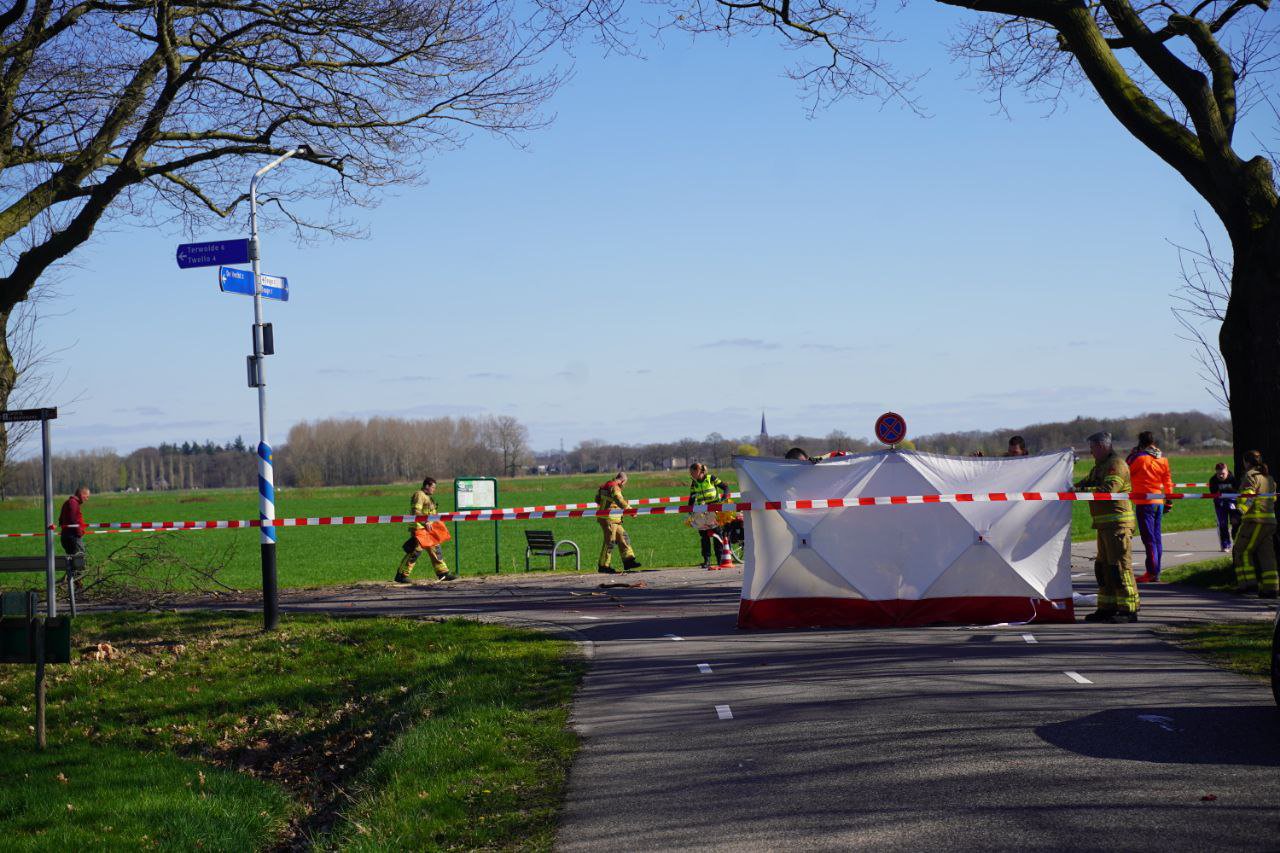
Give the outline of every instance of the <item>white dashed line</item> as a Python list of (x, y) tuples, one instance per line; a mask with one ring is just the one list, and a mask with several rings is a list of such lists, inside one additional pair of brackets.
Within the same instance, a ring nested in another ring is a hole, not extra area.
[(710, 665), (706, 663), (700, 663), (696, 665), (698, 669), (701, 674), (712, 674), (712, 669)]
[(580, 617), (581, 619), (598, 621), (600, 617), (591, 616), (587, 616), (585, 615)]
[(1174, 555), (1176, 557), (1181, 558), (1179, 557), (1184, 557), (1193, 556), (1194, 554), (1193, 552), (1190, 552), (1186, 553), (1182, 553)]
[(664, 635), (664, 637), (668, 638), (674, 641), (681, 641), (684, 639), (680, 636), (673, 634), (669, 633)]
[(1093, 684), (1092, 681), (1082, 676), (1078, 672), (1072, 671), (1064, 671), (1065, 676), (1066, 675), (1074, 681), (1081, 684)]
[(734, 719), (729, 705), (716, 705), (715, 709), (720, 720), (725, 720)]
[(1023, 634), (1022, 637), (1026, 643), (1031, 644), (1037, 644), (1038, 642), (1035, 636), (1031, 634)]

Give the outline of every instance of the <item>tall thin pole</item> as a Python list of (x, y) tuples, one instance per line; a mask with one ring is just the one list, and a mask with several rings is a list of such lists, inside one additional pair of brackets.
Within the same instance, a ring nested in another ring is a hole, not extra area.
[[(41, 417), (43, 478), (44, 482), (44, 507), (47, 611), (49, 618), (57, 617), (54, 540), (53, 531), (53, 491), (51, 457), (50, 425), (48, 417)], [(83, 529), (79, 534), (84, 535)]]
[(268, 442), (266, 388), (263, 355), (263, 319), (262, 288), (260, 280), (260, 248), (257, 215), (256, 191), (258, 182), (264, 174), (296, 153), (298, 149), (293, 149), (265, 165), (255, 173), (250, 182), (250, 258), (254, 283), (253, 303), (254, 311), (253, 345), (258, 399), (259, 433), (258, 455), (260, 519), (262, 524), (260, 539), (265, 630), (275, 630), (279, 622), (276, 550), (276, 532), (272, 523), (275, 517), (272, 450)]

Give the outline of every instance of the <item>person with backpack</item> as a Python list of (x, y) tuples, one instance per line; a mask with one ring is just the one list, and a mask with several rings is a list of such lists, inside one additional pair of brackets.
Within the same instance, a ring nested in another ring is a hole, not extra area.
[[(597, 517), (602, 530), (603, 544), (598, 563), (598, 573), (616, 574), (617, 570), (611, 566), (613, 547), (617, 546), (622, 556), (624, 572), (631, 572), (641, 567), (630, 542), (629, 537), (623, 526), (623, 518), (620, 514)], [(614, 477), (600, 486), (597, 491), (595, 501), (599, 510), (628, 510), (631, 506), (622, 491), (628, 480), (626, 472), (617, 472)]]

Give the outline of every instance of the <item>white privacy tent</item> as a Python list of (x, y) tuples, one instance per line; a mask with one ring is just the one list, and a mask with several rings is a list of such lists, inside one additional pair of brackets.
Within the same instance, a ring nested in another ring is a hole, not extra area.
[[(940, 623), (1073, 622), (1069, 538), (1071, 502), (1010, 501), (921, 504), (746, 512), (745, 570), (738, 624), (742, 629), (826, 626), (904, 626)], [(1028, 457), (976, 458), (887, 450), (843, 457), (819, 463), (769, 458), (735, 457), (744, 500), (752, 502), (961, 493), (1070, 491), (1073, 456), (1070, 451)]]

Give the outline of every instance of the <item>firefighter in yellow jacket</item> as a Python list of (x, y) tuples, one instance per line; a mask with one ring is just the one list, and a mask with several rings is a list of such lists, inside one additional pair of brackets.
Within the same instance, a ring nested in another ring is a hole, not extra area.
[[(1136, 622), (1140, 604), (1138, 590), (1132, 571), (1131, 538), (1137, 522), (1130, 500), (1107, 500), (1088, 502), (1094, 530), (1097, 535), (1097, 556), (1095, 560), (1095, 573), (1099, 587), (1097, 610), (1085, 617), (1085, 621), (1109, 623)], [(1111, 435), (1105, 431), (1089, 436), (1089, 445), (1095, 464), (1090, 473), (1076, 485), (1076, 490), (1108, 493), (1129, 493), (1132, 488), (1128, 466), (1113, 449)]]
[[(441, 546), (437, 544), (430, 547), (423, 547), (417, 539), (417, 531), (427, 529), (427, 525), (420, 522), (415, 522), (409, 526), (409, 538), (404, 544), (405, 555), (401, 561), (394, 579), (395, 583), (410, 583), (409, 576), (422, 553), (427, 553), (435, 572), (438, 581), (456, 580), (456, 576), (451, 573), (441, 553)], [(437, 506), (433, 498), (436, 488), (436, 480), (432, 477), (425, 477), (421, 488), (412, 494), (410, 511), (413, 516), (425, 516), (437, 513)]]
[[(597, 517), (602, 530), (603, 544), (598, 563), (598, 572), (609, 574), (618, 573), (611, 565), (613, 546), (617, 546), (622, 554), (624, 571), (630, 572), (641, 566), (630, 543), (629, 538), (623, 526), (623, 517), (619, 515)], [(628, 479), (625, 472), (618, 472), (615, 477), (600, 486), (596, 495), (596, 503), (599, 510), (628, 510), (630, 506), (622, 491)]]
[(1237, 584), (1237, 592), (1251, 592), (1256, 590), (1260, 598), (1276, 598), (1280, 589), (1280, 575), (1277, 571), (1277, 560), (1274, 542), (1276, 527), (1275, 504), (1276, 480), (1272, 478), (1260, 452), (1252, 450), (1244, 454), (1242, 461), (1247, 470), (1241, 480), (1237, 505), (1243, 515), (1232, 554)]

